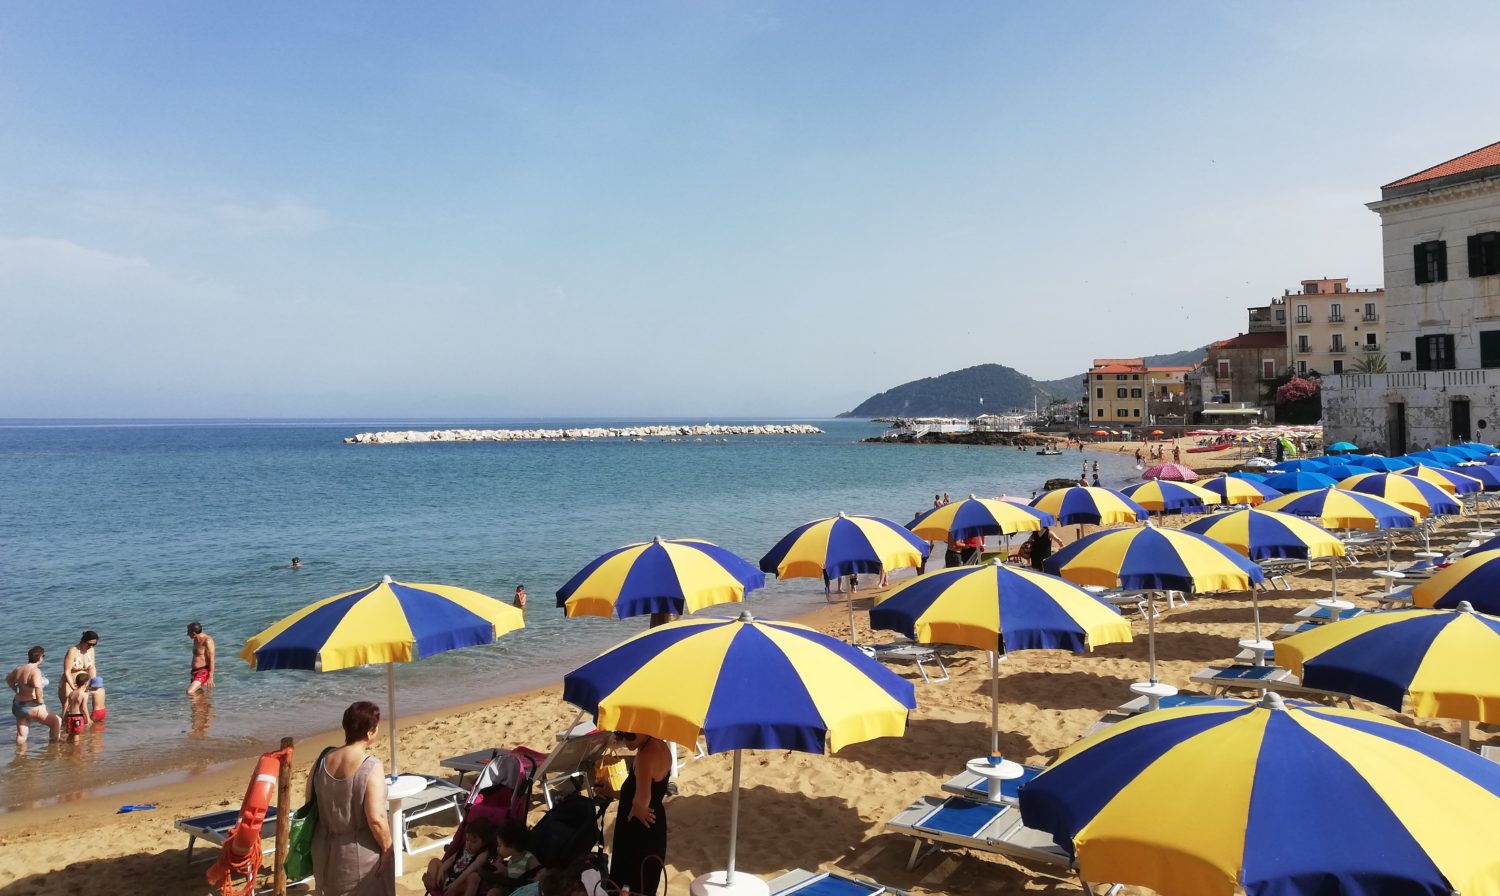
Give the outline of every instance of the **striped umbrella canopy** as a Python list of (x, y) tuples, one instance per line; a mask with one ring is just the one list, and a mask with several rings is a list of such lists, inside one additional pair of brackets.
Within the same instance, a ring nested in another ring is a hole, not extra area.
[(1500, 618), (1478, 614), (1469, 603), (1461, 601), (1457, 609), (1417, 609), (1367, 614), (1291, 636), (1277, 644), (1276, 662), (1298, 674), (1307, 687), (1354, 695), (1402, 711), (1405, 697), (1410, 696), (1412, 715), (1428, 718), (1451, 718), (1477, 722), (1500, 722)]
[(521, 610), (484, 594), (449, 585), (400, 583), (385, 575), (379, 583), (315, 602), (278, 621), (251, 637), (240, 654), (256, 670), (295, 669), (325, 672), (383, 662), (387, 668), (388, 705), (387, 713), (391, 736), (391, 775), (398, 772), (394, 672), (393, 663), (413, 662), (449, 650), (491, 643), (500, 636), (525, 626)]
[(933, 508), (921, 514), (906, 527), (920, 538), (931, 541), (946, 540), (953, 538), (965, 539), (979, 536), (1006, 535), (1024, 531), (1036, 531), (1054, 524), (1053, 516), (1024, 504), (1009, 500), (981, 498), (971, 494), (968, 498)]
[[(1045, 571), (1078, 584), (1129, 589), (1193, 592), (1244, 590), (1264, 581), (1264, 574), (1258, 566), (1219, 543), (1195, 533), (1149, 526), (1138, 528), (1098, 532), (1066, 546), (1045, 561)], [(1154, 641), (1154, 613), (1147, 613), (1150, 683), (1156, 683), (1156, 661)]]
[(1500, 550), (1481, 550), (1470, 553), (1416, 585), (1412, 591), (1413, 602), (1416, 607), (1454, 609), (1462, 602), (1467, 602), (1479, 612), (1500, 615)]
[(1285, 493), (1323, 488), (1335, 485), (1337, 480), (1320, 473), (1302, 471), (1269, 475), (1264, 483)]
[(1483, 483), (1477, 479), (1457, 471), (1437, 468), (1425, 465), (1417, 465), (1403, 471), (1404, 475), (1410, 476), (1432, 484), (1450, 494), (1462, 495), (1483, 491)]
[(1247, 471), (1234, 471), (1226, 475), (1231, 478), (1241, 479), (1258, 483), (1264, 483), (1268, 477), (1266, 474)]
[(1464, 476), (1478, 480), (1484, 491), (1493, 491), (1500, 490), (1500, 472), (1491, 466), (1475, 462), (1475, 465), (1461, 465), (1456, 471)]
[(1361, 457), (1353, 458), (1349, 460), (1350, 465), (1366, 467), (1374, 471), (1387, 472), (1392, 472), (1410, 467), (1410, 462), (1380, 455), (1368, 455)]
[(759, 568), (780, 578), (819, 577), (826, 575), (831, 578), (858, 573), (875, 573), (910, 567), (919, 569), (929, 550), (927, 543), (897, 523), (875, 516), (840, 515), (813, 521), (796, 528), (783, 537), (760, 561)]
[(1340, 557), (1345, 555), (1345, 547), (1339, 538), (1313, 522), (1289, 514), (1254, 508), (1212, 515), (1189, 523), (1183, 530), (1210, 538), (1255, 561), (1276, 558), (1313, 559), (1325, 557)]
[(1108, 488), (1075, 486), (1046, 492), (1032, 501), (1032, 506), (1051, 514), (1060, 525), (1080, 525), (1084, 524), (1103, 525), (1144, 521), (1149, 515), (1147, 510), (1120, 492)]
[(743, 600), (745, 593), (765, 586), (765, 575), (747, 561), (717, 545), (699, 539), (664, 539), (659, 537), (647, 542), (632, 544), (609, 551), (589, 563), (556, 592), (557, 605), (564, 608), (567, 616), (628, 617), (661, 613), (681, 614), (695, 612), (708, 606)]
[[(1023, 824), (1052, 834), (1056, 843), (1075, 857), (1081, 877), (1143, 886), (1162, 894), (1201, 896), (1327, 896), (1331, 894), (1495, 894), (1500, 891), (1500, 857), (1492, 842), (1500, 822), (1500, 766), (1443, 740), (1370, 713), (1284, 702), (1273, 692), (1256, 705), (1226, 700), (1139, 714), (1066, 748), (1059, 759), (1019, 791)], [(1212, 794), (1212, 798), (1184, 798), (1184, 794)]]
[(1166, 480), (1184, 482), (1193, 482), (1200, 478), (1199, 474), (1191, 468), (1175, 463), (1165, 463), (1152, 466), (1144, 471), (1141, 477), (1144, 480)]
[(1282, 512), (1314, 520), (1327, 529), (1354, 529), (1369, 530), (1415, 526), (1421, 516), (1416, 512), (1379, 497), (1329, 487), (1320, 489), (1295, 492), (1263, 503), (1259, 509)]
[(755, 619), (747, 612), (734, 619), (691, 618), (662, 625), (622, 642), (565, 676), (563, 699), (591, 714), (600, 728), (647, 735), (686, 745), (704, 736), (710, 752), (734, 752), (727, 880), (734, 883), (741, 753), (745, 749), (791, 750), (820, 754), (874, 738), (904, 735), (909, 712), (916, 707), (913, 685), (855, 647), (801, 625)]
[(1207, 480), (1199, 484), (1200, 487), (1219, 496), (1222, 504), (1239, 504), (1258, 505), (1269, 499), (1281, 496), (1283, 493), (1259, 481), (1259, 477), (1251, 478), (1254, 474), (1232, 474)]
[(1206, 507), (1221, 503), (1220, 495), (1191, 484), (1161, 480), (1154, 480), (1126, 487), (1121, 493), (1147, 510), (1161, 513), (1174, 512), (1202, 513)]
[(1424, 516), (1458, 514), (1462, 509), (1443, 489), (1419, 478), (1396, 473), (1382, 473), (1368, 472), (1344, 479), (1337, 485), (1340, 489), (1381, 497), (1418, 512)]
[(999, 757), (998, 707), (998, 655), (1021, 650), (1062, 649), (1082, 653), (1101, 645), (1131, 641), (1131, 626), (1114, 606), (1062, 579), (1023, 568), (1007, 566), (997, 560), (987, 565), (938, 570), (907, 582), (880, 598), (871, 613), (871, 628), (896, 631), (920, 643), (958, 644), (989, 652), (991, 663), (991, 757)]

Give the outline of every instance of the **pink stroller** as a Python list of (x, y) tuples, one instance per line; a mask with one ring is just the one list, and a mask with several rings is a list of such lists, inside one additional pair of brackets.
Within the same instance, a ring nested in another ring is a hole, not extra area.
[(517, 747), (508, 752), (496, 750), (493, 757), (478, 774), (465, 802), (462, 818), (453, 837), (445, 848), (443, 855), (444, 860), (463, 849), (468, 824), (476, 819), (482, 818), (491, 822), (497, 830), (514, 818), (525, 820), (529, 806), (530, 790), (540, 754), (526, 747)]

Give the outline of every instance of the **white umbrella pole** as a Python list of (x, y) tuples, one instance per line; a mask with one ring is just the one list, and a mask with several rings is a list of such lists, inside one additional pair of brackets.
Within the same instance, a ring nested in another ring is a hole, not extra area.
[(1254, 637), (1256, 641), (1261, 641), (1262, 637), (1261, 620), (1259, 610), (1259, 589), (1255, 589), (1252, 585), (1252, 598), (1254, 622)]
[(394, 663), (387, 662), (388, 714), (388, 726), (391, 749), (391, 767), (388, 774), (392, 776), (398, 775), (397, 718), (395, 696)]
[(732, 778), (731, 801), (731, 817), (729, 831), (729, 848), (727, 870), (725, 881), (728, 885), (733, 883), (735, 873), (741, 773), (741, 750), (737, 748), (734, 752)]
[(853, 587), (851, 584), (851, 589), (848, 595), (848, 607), (850, 634), (850, 644), (857, 644), (857, 639), (855, 627), (855, 617), (853, 605)]
[(1149, 682), (1153, 685), (1157, 684), (1156, 667), (1156, 655), (1154, 637), (1154, 621), (1156, 614), (1154, 603), (1154, 594), (1146, 602), (1148, 622), (1149, 668)]
[(991, 747), (990, 754), (991, 758), (1000, 756), (998, 728), (998, 653), (990, 650), (989, 655), (991, 678), (991, 723)]

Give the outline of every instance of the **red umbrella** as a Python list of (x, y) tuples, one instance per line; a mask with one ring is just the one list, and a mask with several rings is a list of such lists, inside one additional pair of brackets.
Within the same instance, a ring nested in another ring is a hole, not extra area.
[(1153, 466), (1147, 469), (1142, 475), (1143, 480), (1162, 479), (1160, 480), (1191, 482), (1200, 478), (1197, 472), (1188, 467), (1173, 463), (1166, 463)]

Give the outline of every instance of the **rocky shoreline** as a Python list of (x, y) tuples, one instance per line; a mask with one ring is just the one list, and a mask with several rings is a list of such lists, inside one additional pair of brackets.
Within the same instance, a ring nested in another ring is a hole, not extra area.
[(435, 442), (509, 442), (513, 441), (671, 438), (692, 438), (736, 436), (814, 435), (824, 433), (820, 428), (806, 424), (770, 424), (726, 425), (705, 423), (696, 425), (661, 424), (633, 427), (596, 427), (565, 429), (455, 429), (424, 431), (369, 432), (343, 438), (344, 444), (405, 444)]
[(876, 436), (861, 440), (870, 443), (905, 444), (959, 445), (1012, 446), (1040, 447), (1056, 444), (1060, 445), (1064, 441), (1063, 437), (1045, 435), (1032, 432), (994, 432), (979, 431), (956, 433), (927, 432), (919, 436), (909, 433), (890, 436)]

